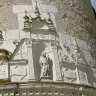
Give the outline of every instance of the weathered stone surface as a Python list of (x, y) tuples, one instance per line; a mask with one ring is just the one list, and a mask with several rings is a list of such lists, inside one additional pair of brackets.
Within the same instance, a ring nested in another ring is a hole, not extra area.
[(57, 27), (59, 28), (57, 28), (60, 32), (62, 29), (62, 32), (64, 32), (75, 37), (79, 38), (83, 40), (85, 40), (91, 45), (92, 49), (91, 52), (92, 50), (92, 55), (95, 59), (96, 57), (96, 53), (95, 55), (96, 49), (96, 31), (95, 33), (96, 29), (96, 23), (95, 16), (94, 16), (90, 1), (91, 0), (40, 0), (42, 4), (43, 3), (55, 5), (58, 7), (58, 12), (56, 20), (57, 20)]
[[(90, 0), (39, 0), (41, 1), (36, 0), (41, 3), (41, 7), (43, 2), (44, 5), (44, 3), (47, 4), (56, 5), (58, 9), (58, 12), (56, 16), (57, 17), (56, 19), (58, 32), (66, 32), (66, 33), (79, 38), (85, 40), (89, 43), (91, 44), (92, 50), (91, 49), (92, 53), (92, 55), (95, 59), (96, 57), (95, 53), (96, 51), (96, 43), (95, 41), (96, 35), (93, 34), (95, 34), (96, 26), (95, 18), (93, 13), (92, 10), (90, 2)], [(21, 1), (13, 0), (2, 0), (4, 1), (0, 1), (0, 19), (1, 17), (0, 22), (1, 22), (0, 25), (0, 29), (2, 30), (13, 29), (17, 29), (18, 27), (17, 17), (14, 13), (13, 15), (12, 9), (12, 5), (27, 5), (27, 4), (29, 5), (33, 2), (30, 0), (19, 0)], [(42, 9), (42, 7), (40, 8)]]
[[(1, 6), (0, 7), (1, 12), (0, 15), (0, 27), (2, 31), (3, 42), (0, 44), (0, 48), (2, 49), (6, 49), (11, 54), (8, 58), (7, 63), (7, 67), (4, 67), (1, 61), (0, 79), (7, 79), (5, 78), (11, 79), (11, 82), (18, 82), (15, 87), (16, 87), (14, 92), (11, 88), (12, 94), (6, 91), (6, 94), (4, 93), (0, 94), (2, 95), (14, 95), (18, 96), (18, 95), (22, 96), (27, 95), (64, 95), (68, 96), (71, 95), (86, 96), (91, 95), (88, 88), (82, 89), (84, 88), (80, 85), (87, 86), (92, 88), (96, 87), (96, 60), (95, 56), (96, 56), (95, 52), (96, 52), (94, 49), (96, 49), (95, 42), (96, 32), (95, 34), (96, 28), (96, 23), (93, 15), (91, 6), (89, 1), (87, 0), (31, 0), (22, 0), (18, 1), (14, 0), (2, 0), (4, 1), (0, 1)], [(42, 58), (43, 59), (43, 63), (41, 62), (40, 64), (40, 60), (42, 52), (46, 52), (46, 58), (50, 58), (50, 62), (49, 59), (46, 63), (46, 59)], [(46, 66), (42, 67), (42, 71), (39, 65), (44, 65), (49, 64), (46, 71)], [(40, 73), (42, 72), (43, 69), (43, 74), (45, 72), (46, 75), (40, 77)], [(7, 86), (2, 86), (1, 89), (5, 88)], [(34, 82), (34, 81), (38, 83), (27, 83), (30, 82)], [(92, 91), (93, 96), (94, 96), (95, 92)], [(2, 53), (1, 51), (0, 55), (2, 58)], [(10, 89), (11, 85), (7, 87)], [(22, 82), (22, 84), (19, 84), (19, 82)], [(8, 54), (5, 52), (7, 57)], [(32, 88), (34, 90), (29, 90)], [(78, 91), (80, 93), (75, 93)], [(49, 69), (51, 69), (50, 73)], [(26, 84), (23, 82), (28, 82), (26, 83)], [(46, 84), (43, 83), (45, 82)], [(66, 84), (63, 83), (65, 82)], [(77, 85), (74, 84), (79, 84)]]
[(30, 0), (18, 0), (20, 1), (14, 0), (1, 0), (0, 3), (0, 30), (5, 30), (3, 31), (8, 30), (17, 29), (18, 27), (17, 17), (13, 12), (13, 5), (22, 5), (31, 4), (32, 1)]

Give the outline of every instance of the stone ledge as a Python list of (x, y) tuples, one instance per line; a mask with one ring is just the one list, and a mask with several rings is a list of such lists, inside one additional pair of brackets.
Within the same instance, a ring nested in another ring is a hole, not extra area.
[[(69, 93), (68, 94), (70, 93), (71, 95), (73, 94), (77, 94), (78, 91), (78, 94), (84, 94), (82, 93), (87, 94), (84, 96), (88, 96), (88, 94), (95, 96), (94, 94), (96, 94), (96, 88), (91, 87), (87, 86), (80, 85), (76, 84), (72, 84), (57, 82), (43, 82), (45, 81), (41, 82), (37, 82), (35, 81), (31, 83), (25, 82), (27, 83), (12, 83), (0, 84), (0, 92), (4, 92), (2, 93), (6, 92), (4, 93), (11, 91), (9, 92), (13, 92), (15, 94), (23, 94), (23, 93), (36, 95), (38, 94), (43, 95), (50, 94), (50, 96), (56, 95), (57, 93), (57, 95), (61, 94), (65, 94)], [(22, 96), (24, 95), (19, 95)], [(82, 96), (84, 95), (79, 95)]]

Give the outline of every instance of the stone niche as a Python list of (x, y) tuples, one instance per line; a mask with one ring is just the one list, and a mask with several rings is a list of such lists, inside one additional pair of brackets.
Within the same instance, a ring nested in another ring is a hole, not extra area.
[[(10, 62), (10, 66), (11, 64), (10, 69), (10, 74), (11, 82), (28, 82), (28, 71), (27, 64), (24, 64), (24, 61), (23, 64), (19, 62), (18, 61), (14, 61), (17, 62), (18, 62), (18, 64), (14, 64), (15, 63), (13, 62)], [(13, 66), (12, 64), (12, 63), (13, 63)]]
[(45, 52), (47, 57), (49, 57), (51, 61), (49, 67), (50, 73), (49, 73), (51, 78), (50, 78), (52, 81), (53, 77), (53, 61), (54, 61), (52, 49), (51, 44), (50, 42), (38, 41), (39, 42), (34, 42), (32, 47), (33, 51), (33, 60), (34, 66), (35, 76), (36, 80), (40, 80), (40, 76), (41, 70), (39, 60), (40, 62), (40, 57), (43, 51), (44, 52)]

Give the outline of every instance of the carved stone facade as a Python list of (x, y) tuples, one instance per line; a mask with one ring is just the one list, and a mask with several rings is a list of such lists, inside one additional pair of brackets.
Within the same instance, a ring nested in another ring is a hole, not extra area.
[[(32, 96), (36, 95), (45, 96), (72, 96), (95, 96), (96, 92), (95, 93), (96, 87), (96, 58), (92, 54), (92, 47), (89, 42), (89, 38), (93, 38), (94, 42), (93, 33), (95, 38), (94, 30), (96, 31), (95, 26), (95, 22), (93, 25), (94, 18), (90, 4), (88, 0), (86, 1), (87, 5), (86, 6), (84, 0), (78, 1), (80, 0), (27, 0), (29, 1), (23, 0), (17, 1), (13, 1), (9, 1), (3, 2), (2, 0), (1, 5), (2, 5), (0, 10), (4, 10), (4, 12), (0, 13), (1, 17), (3, 18), (0, 22), (2, 22), (0, 37), (0, 84), (1, 82), (0, 89), (0, 96)], [(88, 6), (89, 10), (90, 11), (86, 12), (85, 10)], [(6, 15), (5, 10), (9, 16), (7, 18)]]

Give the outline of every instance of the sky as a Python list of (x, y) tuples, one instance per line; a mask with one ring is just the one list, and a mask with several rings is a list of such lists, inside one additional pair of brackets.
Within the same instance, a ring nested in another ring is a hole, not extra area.
[(92, 5), (96, 12), (96, 0), (91, 0)]

